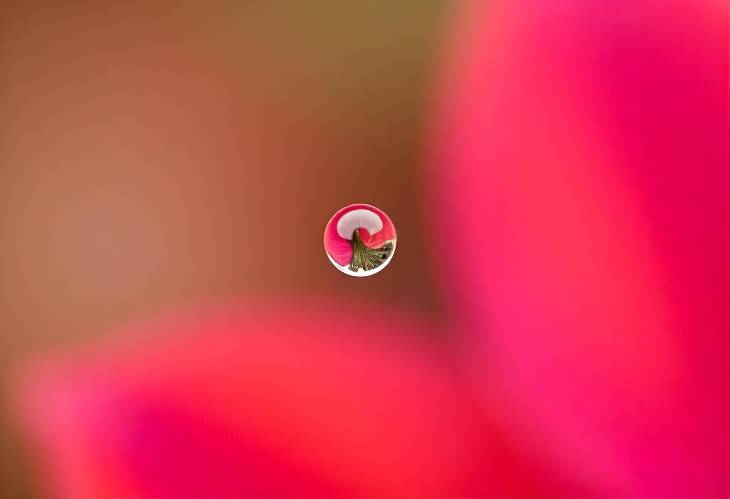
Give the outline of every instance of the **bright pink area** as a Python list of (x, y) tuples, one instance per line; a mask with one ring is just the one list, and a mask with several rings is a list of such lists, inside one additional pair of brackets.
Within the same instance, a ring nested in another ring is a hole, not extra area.
[(360, 307), (334, 301), (300, 301), (296, 304), (281, 302), (267, 306), (220, 308), (196, 315), (175, 318), (123, 333), (120, 340), (38, 363), (23, 375), (19, 391), (22, 412), (53, 482), (52, 497), (112, 497), (163, 498), (196, 497), (466, 497), (539, 495), (537, 470), (520, 463), (436, 349), (410, 339), (434, 334), (423, 324), (382, 309), (362, 323)]
[[(703, 2), (589, 2), (561, 0), (555, 1), (473, 3), (460, 22), (435, 127), (430, 216), (442, 233), (435, 245), (448, 300), (472, 336), (477, 376), (505, 390), (530, 418), (534, 441), (542, 441), (548, 454), (617, 497), (728, 497), (728, 331), (727, 94), (726, 13), (721, 6)], [(495, 366), (496, 374), (483, 370), (483, 365)]]
[(394, 226), (389, 217), (381, 210), (371, 205), (363, 204), (353, 204), (343, 208), (334, 214), (326, 226), (324, 238), (324, 244), (327, 251), (337, 263), (343, 266), (348, 265), (352, 258), (352, 247), (350, 241), (339, 236), (337, 229), (337, 224), (340, 218), (345, 214), (353, 210), (360, 209), (367, 209), (377, 214), (383, 223), (383, 228), (379, 231), (371, 235), (366, 229), (358, 229), (358, 234), (365, 245), (372, 248), (379, 248), (384, 242), (396, 239), (396, 234)]

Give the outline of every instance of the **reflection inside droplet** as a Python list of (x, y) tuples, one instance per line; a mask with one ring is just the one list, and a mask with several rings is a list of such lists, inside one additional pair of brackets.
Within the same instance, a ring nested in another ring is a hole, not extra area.
[(325, 228), (324, 243), (326, 252), (333, 265), (345, 274), (361, 277), (372, 275), (386, 267), (392, 258), (396, 247), (396, 234), (394, 226), (389, 217), (381, 210), (373, 206), (365, 204), (353, 204), (339, 210), (330, 220)]

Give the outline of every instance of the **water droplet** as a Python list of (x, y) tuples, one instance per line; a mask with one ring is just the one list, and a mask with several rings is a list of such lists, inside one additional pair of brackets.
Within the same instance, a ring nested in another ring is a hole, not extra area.
[(327, 255), (334, 266), (343, 273), (353, 276), (362, 277), (373, 275), (382, 270), (388, 265), (394, 254), (396, 245), (396, 234), (394, 225), (388, 216), (381, 210), (371, 205), (363, 204), (352, 204), (341, 209), (335, 213), (326, 225), (324, 237), (324, 244)]

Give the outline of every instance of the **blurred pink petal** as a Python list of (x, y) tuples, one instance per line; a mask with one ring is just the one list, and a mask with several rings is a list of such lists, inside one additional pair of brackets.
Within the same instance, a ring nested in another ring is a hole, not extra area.
[(51, 492), (54, 497), (226, 498), (231, 497), (441, 497), (525, 494), (536, 495), (537, 472), (522, 469), (495, 429), (475, 407), (457, 377), (433, 347), (409, 339), (430, 334), (422, 324), (373, 307), (365, 324), (361, 319), (361, 311), (340, 303), (310, 303), (281, 305), (259, 309), (242, 308), (216, 309), (196, 317), (182, 317), (124, 333), (122, 342), (90, 348), (63, 359), (41, 361), (25, 375), (18, 391), (24, 416), (33, 433), (40, 457), (54, 480)]
[(529, 418), (522, 425), (535, 429), (530, 439), (577, 474), (602, 484), (607, 494), (623, 497), (728, 497), (728, 374), (727, 53), (727, 8), (714, 2), (594, 2), (562, 0), (472, 3), (461, 18), (435, 124), (431, 217), (442, 233), (434, 247), (442, 264), (445, 294), (465, 328), (474, 332), (478, 374), (506, 391)]

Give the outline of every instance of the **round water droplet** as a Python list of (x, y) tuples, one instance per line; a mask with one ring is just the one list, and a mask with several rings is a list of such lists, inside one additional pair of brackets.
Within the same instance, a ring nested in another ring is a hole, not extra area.
[(396, 245), (396, 234), (394, 225), (388, 216), (381, 210), (373, 206), (365, 204), (352, 204), (341, 209), (335, 213), (326, 225), (324, 237), (324, 244), (327, 255), (334, 266), (343, 273), (353, 276), (361, 277), (373, 275), (387, 266), (394, 254)]

